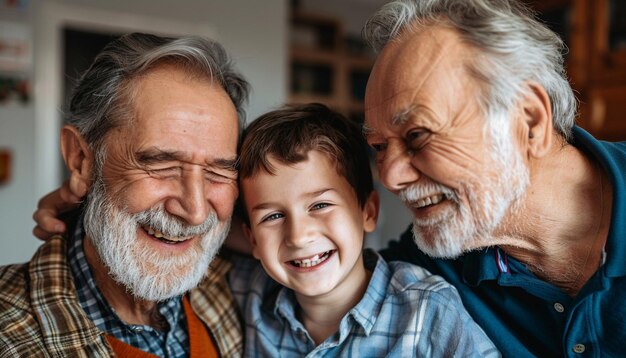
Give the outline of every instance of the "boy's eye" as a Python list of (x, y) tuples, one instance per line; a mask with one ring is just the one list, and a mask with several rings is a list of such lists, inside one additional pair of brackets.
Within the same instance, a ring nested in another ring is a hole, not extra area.
[(262, 218), (261, 221), (262, 222), (268, 222), (280, 219), (284, 217), (284, 215), (280, 213), (273, 213), (269, 215)]
[(311, 208), (311, 210), (319, 210), (327, 207), (331, 205), (328, 203), (315, 203)]

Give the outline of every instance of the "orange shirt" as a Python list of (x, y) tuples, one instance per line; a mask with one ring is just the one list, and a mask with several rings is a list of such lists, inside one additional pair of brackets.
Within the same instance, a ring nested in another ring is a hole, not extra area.
[[(190, 357), (195, 358), (204, 357), (215, 358), (219, 357), (215, 344), (202, 321), (194, 313), (188, 300), (187, 296), (183, 296), (183, 305), (187, 321), (190, 349)], [(107, 334), (106, 338), (116, 355), (120, 357), (153, 358), (158, 357), (127, 344), (116, 338)]]

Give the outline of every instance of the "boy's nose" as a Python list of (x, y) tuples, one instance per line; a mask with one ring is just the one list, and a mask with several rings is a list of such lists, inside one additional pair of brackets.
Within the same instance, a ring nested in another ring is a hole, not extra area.
[(289, 229), (287, 233), (286, 243), (288, 247), (303, 247), (314, 242), (315, 238), (315, 232), (314, 228), (310, 225), (306, 219), (299, 220), (291, 220), (289, 224)]

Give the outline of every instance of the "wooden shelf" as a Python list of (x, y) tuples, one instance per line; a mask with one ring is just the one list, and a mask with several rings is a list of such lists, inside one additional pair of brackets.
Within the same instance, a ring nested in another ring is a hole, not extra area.
[(328, 64), (334, 65), (334, 63), (340, 60), (340, 57), (334, 52), (323, 50), (316, 50), (308, 48), (296, 47), (290, 49), (290, 57), (292, 62), (297, 61), (313, 63)]
[[(621, 20), (626, 19), (626, 6), (621, 3), (622, 0), (552, 0), (550, 1), (530, 1), (529, 4), (540, 13), (558, 10), (567, 15), (562, 24), (556, 24), (566, 29), (566, 38), (569, 51), (567, 58), (567, 70), (573, 87), (580, 102), (580, 113), (578, 124), (600, 139), (626, 141), (626, 119), (623, 115), (626, 111), (626, 47), (612, 49), (610, 45), (611, 9), (617, 9), (621, 5), (622, 14), (617, 15)], [(626, 32), (622, 26), (618, 35), (626, 41)]]
[(289, 70), (290, 92), (288, 100), (291, 103), (303, 103), (316, 102), (325, 104), (351, 118), (362, 117), (363, 107), (363, 97), (366, 81), (374, 62), (372, 54), (356, 55), (348, 51), (347, 40), (341, 22), (334, 18), (320, 15), (300, 12), (293, 12), (290, 21), (292, 33), (289, 54)]

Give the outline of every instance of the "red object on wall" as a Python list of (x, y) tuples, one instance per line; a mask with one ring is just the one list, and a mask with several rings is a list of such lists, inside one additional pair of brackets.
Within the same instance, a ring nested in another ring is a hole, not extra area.
[(11, 172), (11, 151), (4, 149), (0, 149), (0, 184), (5, 184), (9, 181)]

